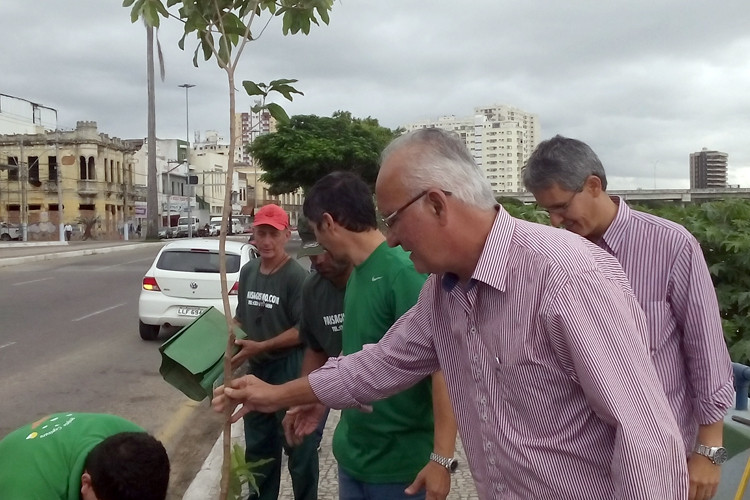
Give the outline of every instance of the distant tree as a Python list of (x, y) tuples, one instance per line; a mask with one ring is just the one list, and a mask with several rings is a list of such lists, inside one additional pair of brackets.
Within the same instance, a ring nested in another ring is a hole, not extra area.
[(281, 194), (291, 192), (300, 187), (305, 189), (311, 186), (320, 178), (333, 171), (342, 170), (356, 172), (372, 186), (375, 182), (379, 167), (379, 156), (384, 147), (401, 132), (380, 126), (377, 119), (369, 117), (363, 119), (353, 118), (350, 112), (338, 111), (330, 117), (321, 117), (314, 115), (297, 115), (279, 126), (276, 132), (258, 137), (249, 147), (249, 152), (265, 171), (260, 180), (270, 185), (271, 194)]

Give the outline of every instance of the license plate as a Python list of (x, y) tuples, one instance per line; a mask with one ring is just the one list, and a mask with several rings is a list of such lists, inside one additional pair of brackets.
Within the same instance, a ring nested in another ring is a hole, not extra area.
[(178, 316), (191, 316), (196, 317), (200, 315), (206, 308), (200, 307), (178, 307)]

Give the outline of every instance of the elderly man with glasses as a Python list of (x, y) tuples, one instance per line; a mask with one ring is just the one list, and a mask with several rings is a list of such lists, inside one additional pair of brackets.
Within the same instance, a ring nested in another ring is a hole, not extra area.
[(333, 359), (307, 377), (274, 387), (247, 376), (215, 391), (214, 409), (240, 405), (234, 419), (251, 410), (273, 411), (281, 405), (318, 401), (335, 408), (366, 408), (369, 403), (404, 389), (437, 369), (442, 369), (471, 471), (480, 499), (685, 500), (689, 482), (682, 439), (644, 342), (648, 332), (644, 316), (616, 259), (577, 235), (513, 218), (497, 204), (490, 186), (458, 135), (430, 127), (405, 134), (390, 144), (383, 153), (376, 189), (379, 208), (387, 217), (419, 193), (419, 199), (390, 220), (387, 243), (405, 248), (418, 271), (431, 273), (415, 306), (397, 321), (382, 340), (348, 356)]

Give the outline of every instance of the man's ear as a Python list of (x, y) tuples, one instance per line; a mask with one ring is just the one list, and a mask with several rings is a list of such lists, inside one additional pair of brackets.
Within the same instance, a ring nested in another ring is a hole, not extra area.
[(332, 229), (334, 225), (334, 221), (330, 213), (326, 212), (322, 215), (321, 221), (318, 224), (318, 229), (324, 231), (328, 231)]
[(601, 180), (598, 176), (592, 174), (588, 176), (584, 184), (584, 189), (589, 191), (591, 195), (596, 196), (600, 195), (603, 192)]
[(97, 500), (93, 488), (90, 474), (86, 471), (84, 471), (81, 477), (81, 500)]
[(446, 215), (447, 203), (447, 195), (443, 191), (437, 190), (433, 190), (428, 193), (426, 197), (430, 206), (430, 210), (434, 215), (440, 219), (444, 219)]

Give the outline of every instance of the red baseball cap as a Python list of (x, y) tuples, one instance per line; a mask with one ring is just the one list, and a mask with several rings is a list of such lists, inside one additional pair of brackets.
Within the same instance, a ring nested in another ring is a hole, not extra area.
[(255, 216), (253, 226), (265, 225), (269, 225), (279, 230), (283, 230), (289, 228), (289, 216), (280, 206), (273, 204), (268, 204), (259, 209)]

